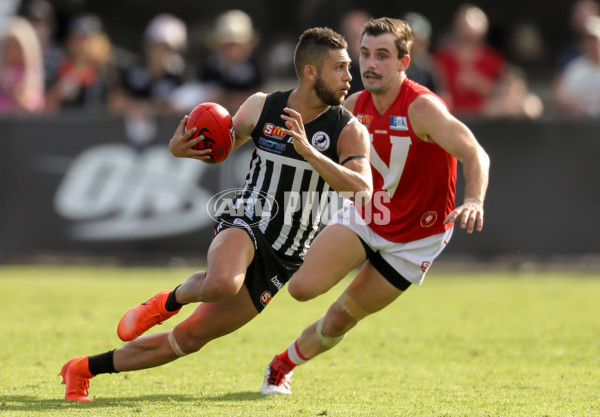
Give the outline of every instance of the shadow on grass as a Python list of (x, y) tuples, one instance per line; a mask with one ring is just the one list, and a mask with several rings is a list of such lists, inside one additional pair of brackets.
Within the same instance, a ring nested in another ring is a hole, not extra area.
[(133, 396), (127, 397), (117, 397), (109, 398), (92, 396), (93, 402), (89, 403), (68, 402), (63, 399), (40, 399), (34, 396), (6, 395), (0, 397), (0, 410), (7, 411), (29, 411), (58, 410), (72, 408), (76, 407), (81, 408), (90, 408), (129, 407), (136, 408), (143, 404), (154, 403), (191, 403), (196, 402), (200, 403), (209, 401), (213, 402), (228, 401), (255, 401), (261, 399), (265, 399), (266, 396), (256, 392), (237, 392), (213, 396), (171, 395), (166, 394)]

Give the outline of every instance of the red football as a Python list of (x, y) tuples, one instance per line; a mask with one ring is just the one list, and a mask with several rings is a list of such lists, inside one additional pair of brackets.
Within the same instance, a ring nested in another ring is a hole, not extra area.
[(197, 105), (190, 113), (186, 125), (186, 131), (196, 126), (197, 132), (192, 138), (203, 135), (205, 139), (193, 147), (200, 150), (212, 149), (210, 160), (205, 162), (217, 164), (223, 161), (228, 157), (232, 150), (235, 139), (235, 133), (231, 116), (225, 108), (216, 103), (208, 102)]

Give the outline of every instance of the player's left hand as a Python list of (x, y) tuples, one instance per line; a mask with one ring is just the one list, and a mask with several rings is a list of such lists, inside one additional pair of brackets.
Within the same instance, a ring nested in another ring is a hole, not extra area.
[(306, 158), (313, 150), (306, 136), (301, 114), (291, 108), (285, 107), (284, 110), (288, 115), (282, 113), (281, 117), (285, 122), (287, 129), (283, 129), (285, 133), (293, 138), (293, 144), (297, 153)]
[(461, 223), (460, 225), (462, 229), (466, 229), (467, 233), (472, 233), (475, 227), (477, 231), (481, 231), (483, 227), (483, 218), (484, 216), (483, 203), (479, 201), (470, 201), (467, 199), (462, 205), (457, 207), (448, 215), (444, 221), (444, 225), (460, 219)]

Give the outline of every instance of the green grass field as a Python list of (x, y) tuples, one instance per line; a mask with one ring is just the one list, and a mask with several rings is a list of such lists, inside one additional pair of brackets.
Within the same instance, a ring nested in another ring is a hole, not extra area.
[[(202, 351), (162, 367), (142, 371), (99, 376), (91, 380), (90, 393), (94, 403), (66, 403), (58, 371), (72, 357), (99, 353), (121, 346), (116, 334), (116, 324), (127, 308), (183, 281), (191, 271), (183, 269), (126, 269), (103, 267), (4, 267), (0, 267), (0, 290), (2, 318), (0, 322), (0, 416), (422, 416), (599, 416), (600, 408), (600, 276), (580, 273), (448, 273), (432, 269), (422, 287), (412, 287), (387, 309), (362, 321), (337, 348), (296, 369), (292, 396), (261, 396), (259, 392), (266, 364), (309, 324), (321, 316), (342, 287), (308, 303), (295, 302), (284, 289), (258, 318), (235, 333), (210, 343)], [(180, 314), (158, 328), (168, 329), (192, 312), (193, 306), (186, 306)]]

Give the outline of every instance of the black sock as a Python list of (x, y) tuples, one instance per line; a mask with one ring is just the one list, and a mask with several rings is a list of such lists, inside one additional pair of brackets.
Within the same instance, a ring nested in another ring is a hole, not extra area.
[(184, 304), (178, 303), (176, 299), (175, 294), (176, 290), (178, 289), (180, 285), (179, 285), (169, 294), (165, 304), (165, 309), (168, 311), (175, 311), (180, 309)]
[(118, 372), (114, 368), (113, 359), (114, 353), (114, 349), (105, 353), (100, 354), (92, 356), (89, 356), (89, 363), (88, 367), (91, 374), (94, 375), (105, 373), (114, 373)]

